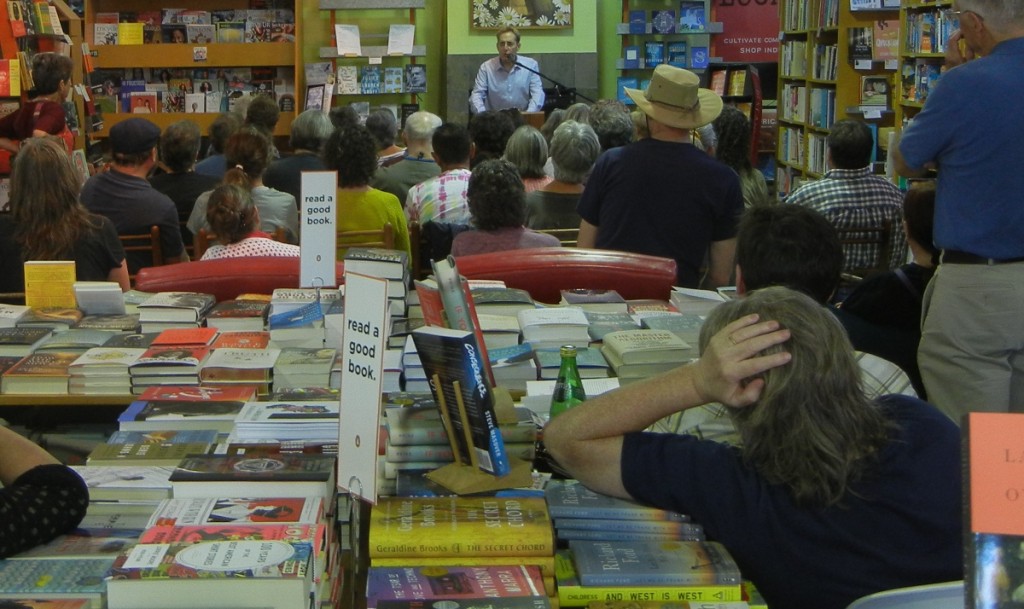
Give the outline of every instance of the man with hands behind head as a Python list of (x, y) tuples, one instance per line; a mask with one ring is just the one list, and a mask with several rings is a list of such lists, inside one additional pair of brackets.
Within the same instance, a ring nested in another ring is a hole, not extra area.
[(543, 109), (545, 98), (537, 60), (518, 55), (520, 44), (520, 34), (514, 27), (505, 27), (497, 32), (497, 44), (498, 56), (486, 61), (480, 66), (470, 98), (470, 110), (474, 114), (488, 110), (499, 110), (514, 108), (527, 112), (537, 112)]

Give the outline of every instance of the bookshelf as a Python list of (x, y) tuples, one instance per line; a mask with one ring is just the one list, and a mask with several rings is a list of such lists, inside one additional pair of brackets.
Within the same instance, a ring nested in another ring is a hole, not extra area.
[[(644, 89), (656, 65), (666, 62), (702, 75), (716, 58), (710, 57), (711, 34), (722, 33), (724, 24), (710, 21), (711, 12), (708, 0), (697, 0), (693, 2), (675, 2), (669, 9), (665, 2), (654, 0), (622, 0), (622, 22), (616, 26), (616, 32), (621, 38), (621, 54), (615, 65), (619, 73), (617, 84), (617, 94), (620, 101), (632, 107), (632, 102), (623, 91), (624, 87)], [(694, 13), (702, 13), (700, 18), (690, 17)], [(684, 5), (691, 5), (692, 11), (687, 11)]]
[(761, 144), (763, 91), (760, 70), (756, 64), (736, 63), (711, 63), (708, 68), (702, 81), (702, 85), (718, 93), (726, 104), (735, 106), (744, 112), (750, 121), (751, 131), (751, 163), (756, 167), (761, 167), (763, 154), (774, 154), (775, 150), (763, 150)]
[(949, 36), (958, 26), (958, 22), (947, 20), (943, 12), (953, 4), (950, 0), (925, 1), (914, 0), (902, 2), (899, 13), (900, 29), (898, 85), (895, 89), (895, 126), (902, 127), (923, 107), (930, 86), (940, 75), (944, 60), (944, 50)]
[[(192, 75), (197, 70), (207, 70), (215, 75), (225, 69), (258, 67), (275, 69), (275, 94), (290, 93), (294, 102), (282, 104), (280, 119), (275, 130), (276, 136), (288, 136), (292, 121), (300, 110), (296, 88), (300, 82), (302, 62), (300, 44), (294, 41), (235, 43), (210, 43), (119, 45), (96, 45), (94, 33), (98, 13), (137, 13), (156, 10), (152, 2), (144, 0), (85, 0), (85, 39), (90, 45), (94, 65), (97, 70), (119, 69), (182, 70)], [(204, 133), (220, 111), (211, 111), (206, 113), (161, 112), (149, 114), (145, 117), (163, 128), (179, 120), (188, 119), (196, 122)], [(185, 0), (175, 4), (176, 8), (207, 11), (251, 9), (249, 0), (219, 0), (214, 3), (203, 0)], [(104, 112), (102, 128), (92, 134), (103, 139), (114, 124), (134, 115), (122, 112)], [(298, 40), (302, 32), (302, 4), (294, 3), (295, 32)]]
[[(359, 79), (355, 83), (351, 77), (348, 81), (358, 89), (354, 92), (344, 90), (345, 84), (339, 82), (334, 95), (343, 98), (343, 103), (356, 102), (366, 102), (372, 105), (397, 105), (401, 101), (417, 102), (417, 94), (426, 92), (426, 76), (422, 69), (414, 68), (423, 78), (422, 91), (417, 84), (413, 91), (409, 90), (408, 66), (427, 66), (417, 63), (417, 59), (427, 57), (427, 45), (414, 43), (409, 54), (388, 54), (389, 29), (391, 25), (416, 25), (418, 11), (425, 10), (425, 0), (320, 0), (319, 7), (321, 11), (331, 11), (331, 36), (334, 41), (334, 26), (338, 24), (354, 24), (359, 26), (360, 46), (361, 53), (357, 55), (339, 55), (337, 46), (321, 47), (319, 57), (332, 60), (335, 75), (342, 69), (347, 69), (350, 75)], [(379, 68), (379, 90), (364, 84), (365, 69)], [(403, 118), (396, 110), (396, 118)], [(400, 70), (401, 79), (395, 79)]]

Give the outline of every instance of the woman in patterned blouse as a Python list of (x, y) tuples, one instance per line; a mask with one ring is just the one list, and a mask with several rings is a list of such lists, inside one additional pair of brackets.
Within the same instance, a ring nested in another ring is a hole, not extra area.
[(4, 486), (0, 491), (0, 558), (4, 558), (47, 542), (75, 528), (84, 517), (89, 500), (87, 487), (79, 476), (40, 447), (6, 427), (0, 427), (0, 482)]

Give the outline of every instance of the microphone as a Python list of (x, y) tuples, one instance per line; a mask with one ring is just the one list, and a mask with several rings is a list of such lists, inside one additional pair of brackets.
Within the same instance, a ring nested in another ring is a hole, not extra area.
[(594, 100), (582, 94), (576, 92), (574, 88), (569, 87), (550, 77), (521, 63), (517, 58), (513, 65), (520, 67), (549, 81), (554, 84), (557, 90), (571, 91), (575, 97), (579, 97), (591, 103), (596, 103)]

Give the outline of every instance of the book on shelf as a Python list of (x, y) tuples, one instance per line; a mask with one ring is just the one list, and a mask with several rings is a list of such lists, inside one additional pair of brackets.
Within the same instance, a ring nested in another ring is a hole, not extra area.
[(318, 524), (324, 517), (324, 500), (316, 497), (254, 497), (245, 497), (174, 498), (160, 501), (146, 527), (165, 526), (169, 527), (238, 524), (252, 525), (257, 524), (269, 525), (278, 524)]
[(490, 566), (410, 567), (391, 567), (371, 566), (366, 573), (366, 609), (378, 609), (420, 606), (393, 601), (422, 602), (423, 609), (440, 605), (457, 607), (483, 604), (492, 605), (498, 597), (502, 607), (514, 606), (524, 609), (547, 609), (550, 605), (539, 568), (525, 565)]
[(106, 588), (106, 577), (115, 559), (110, 557), (102, 557), (82, 560), (71, 558), (6, 560), (0, 561), (0, 598), (27, 598), (46, 600), (88, 599), (90, 609), (98, 609), (104, 606), (103, 601)]
[(726, 93), (726, 86), (728, 78), (728, 69), (718, 69), (711, 72), (709, 88), (717, 94), (723, 97)]
[(738, 565), (721, 543), (710, 541), (604, 541), (574, 540), (569, 542), (575, 568), (581, 585), (627, 586), (642, 585), (740, 585), (741, 577)]
[(709, 51), (707, 46), (694, 46), (690, 48), (690, 67), (696, 69), (704, 69), (708, 67), (710, 60)]
[(623, 48), (623, 69), (636, 69), (640, 67), (641, 51), (639, 45), (628, 45)]
[(33, 309), (51, 307), (74, 308), (76, 305), (73, 288), (76, 277), (75, 261), (71, 261), (25, 261), (24, 266), (25, 296), (25, 304)]
[(404, 80), (405, 92), (410, 93), (423, 93), (427, 92), (427, 69), (426, 65), (420, 64), (406, 64), (404, 67)]
[(890, 20), (877, 20), (874, 22), (872, 39), (872, 59), (876, 61), (883, 61), (896, 60), (899, 56), (899, 22), (897, 18)]
[[(692, 603), (699, 603), (698, 608), (706, 603), (717, 603), (743, 600), (742, 585), (725, 584), (672, 586), (668, 585), (600, 586), (585, 586), (581, 584), (570, 551), (560, 550), (555, 557), (556, 585), (558, 599), (561, 607), (586, 607), (591, 603), (599, 603), (599, 607), (605, 607), (612, 602), (625, 600), (633, 604), (646, 601), (657, 601), (662, 605), (673, 607), (678, 603), (685, 607)], [(717, 608), (718, 604), (710, 604), (708, 606)], [(725, 605), (731, 609), (735, 607)]]
[(658, 9), (652, 11), (652, 32), (656, 34), (675, 34), (678, 28), (678, 22), (675, 9)]
[(747, 72), (746, 68), (737, 68), (729, 72), (727, 95), (739, 97), (746, 95), (748, 85)]
[(663, 41), (646, 41), (644, 44), (644, 64), (645, 68), (652, 68), (665, 63), (665, 46)]
[(871, 61), (873, 58), (873, 40), (874, 32), (873, 27), (865, 26), (867, 27), (851, 27), (848, 31), (848, 60), (853, 61), (864, 60)]
[(210, 450), (212, 443), (191, 442), (191, 443), (159, 444), (145, 443), (99, 444), (87, 455), (86, 464), (90, 466), (103, 465), (148, 466), (168, 466), (173, 467), (179, 464), (184, 457), (191, 454), (203, 454)]
[(384, 67), (383, 93), (400, 93), (404, 92), (404, 69), (400, 67)]
[[(544, 499), (532, 497), (504, 497), (453, 496), (449, 497), (382, 497), (370, 514), (369, 537), (369, 554), (371, 562), (378, 557), (461, 556), (498, 556), (515, 557), (550, 556), (554, 554), (555, 544), (550, 517)], [(528, 563), (525, 558), (516, 562)]]
[(688, 48), (686, 40), (671, 40), (666, 42), (666, 54), (668, 63), (673, 66), (683, 68), (687, 68)]
[(458, 448), (461, 462), (467, 465), (475, 459), (478, 469), (501, 477), (510, 471), (510, 463), (507, 457), (494, 408), (493, 390), (486, 374), (489, 363), (472, 329), (466, 330), (425, 326), (413, 331), (412, 336), (434, 395), (439, 405), (444, 401), (442, 417), (450, 427), (454, 436), (452, 440)]
[(302, 454), (281, 454), (261, 457), (213, 455), (191, 456), (184, 459), (170, 476), (174, 497), (213, 497), (224, 496), (255, 497), (271, 495), (285, 497), (317, 497), (330, 498), (335, 492), (335, 457), (328, 455)]
[(579, 288), (577, 289), (566, 289), (560, 290), (561, 296), (560, 304), (579, 307), (585, 311), (608, 312), (626, 312), (628, 307), (626, 300), (615, 289), (593, 289)]
[(628, 14), (628, 33), (633, 34), (642, 34), (646, 33), (647, 21), (647, 12), (642, 9), (631, 9)]
[(679, 32), (701, 32), (706, 30), (706, 23), (705, 4), (704, 0), (681, 0), (679, 11)]
[(889, 76), (861, 76), (860, 100), (860, 104), (867, 106), (887, 106), (889, 103), (890, 83), (891, 83)]
[(208, 542), (134, 545), (116, 558), (107, 584), (107, 609), (134, 609), (166, 605), (156, 599), (171, 598), (178, 604), (195, 607), (273, 607), (277, 609), (308, 609), (312, 584), (311, 561), (312, 549), (309, 544), (277, 540), (229, 540)]
[(360, 93), (364, 95), (373, 94), (378, 94), (383, 92), (383, 76), (382, 67), (377, 65), (365, 65), (360, 68), (359, 83)]
[(100, 23), (98, 22), (94, 24), (94, 45), (98, 46), (105, 45), (117, 45), (119, 42), (118, 36), (119, 28), (119, 23)]
[(173, 468), (164, 466), (90, 466), (72, 465), (72, 467), (86, 483), (91, 501), (140, 501), (157, 502), (170, 497), (172, 488), (169, 478)]
[(642, 505), (631, 501), (594, 492), (575, 480), (551, 480), (545, 488), (545, 496), (551, 517), (556, 519), (567, 518), (582, 518), (682, 522), (690, 521), (687, 515)]
[(626, 89), (637, 89), (639, 86), (639, 80), (635, 77), (629, 77), (621, 76), (616, 78), (617, 99), (628, 106), (632, 106), (635, 105), (631, 98), (625, 92)]
[(4, 372), (0, 380), (0, 391), (5, 394), (68, 394), (68, 368), (73, 361), (79, 357), (79, 352), (48, 351), (29, 354)]

